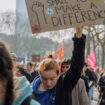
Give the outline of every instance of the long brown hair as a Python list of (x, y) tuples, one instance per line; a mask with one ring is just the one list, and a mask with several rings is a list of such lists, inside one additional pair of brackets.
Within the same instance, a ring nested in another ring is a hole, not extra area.
[(100, 77), (104, 75), (105, 73), (105, 67), (101, 70), (100, 75)]
[(7, 83), (5, 88), (3, 89), (6, 89), (5, 96), (4, 105), (12, 105), (14, 93), (13, 95), (13, 72), (12, 74), (13, 64), (12, 59), (10, 54), (5, 44), (3, 44), (0, 40), (0, 78), (6, 80), (6, 84)]

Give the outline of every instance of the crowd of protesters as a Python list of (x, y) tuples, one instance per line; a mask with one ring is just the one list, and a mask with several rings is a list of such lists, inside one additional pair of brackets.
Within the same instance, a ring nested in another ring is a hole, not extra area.
[(103, 68), (99, 74), (94, 71), (85, 61), (84, 57), (85, 53), (85, 47), (86, 37), (83, 33), (83, 25), (82, 25), (78, 27), (76, 27), (76, 33), (74, 34), (73, 41), (73, 46), (72, 57), (70, 58), (66, 58), (59, 62), (58, 61), (54, 59), (53, 54), (49, 53), (45, 56), (44, 60), (37, 64), (33, 64), (33, 62), (29, 62), (25, 65), (26, 66), (17, 64), (17, 58), (16, 54), (12, 53), (9, 52), (5, 44), (0, 41), (0, 105), (89, 105), (93, 104), (91, 103), (93, 99), (93, 90), (96, 86), (100, 94), (99, 96), (99, 100), (98, 104), (101, 105), (105, 105), (105, 68)]

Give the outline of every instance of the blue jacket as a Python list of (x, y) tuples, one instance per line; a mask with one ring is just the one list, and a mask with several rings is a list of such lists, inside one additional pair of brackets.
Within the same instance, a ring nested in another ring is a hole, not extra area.
[(42, 105), (55, 105), (55, 88), (52, 89), (47, 91), (41, 91), (37, 90), (38, 87), (41, 82), (40, 76), (38, 76), (38, 77), (34, 79), (32, 86), (33, 92), (35, 95), (37, 101)]
[[(20, 92), (19, 96), (15, 99), (14, 100), (12, 105), (21, 105), (24, 101), (25, 99), (32, 95), (32, 90), (29, 84), (29, 83), (25, 77), (21, 77), (17, 78), (19, 80), (19, 84), (17, 88), (18, 90), (19, 88)], [(30, 105), (41, 105), (39, 103), (32, 99), (31, 98)], [(4, 105), (2, 104), (0, 104), (0, 105)]]

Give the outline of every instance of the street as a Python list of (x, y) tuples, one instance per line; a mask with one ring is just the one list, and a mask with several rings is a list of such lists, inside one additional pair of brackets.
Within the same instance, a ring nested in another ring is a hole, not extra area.
[(98, 105), (99, 96), (99, 92), (98, 92), (97, 88), (94, 88), (93, 96), (93, 100), (91, 105)]

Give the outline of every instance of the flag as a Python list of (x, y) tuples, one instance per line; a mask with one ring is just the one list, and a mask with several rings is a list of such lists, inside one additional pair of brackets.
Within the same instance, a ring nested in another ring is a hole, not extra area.
[(54, 58), (56, 61), (57, 58), (55, 54)]
[(61, 43), (61, 47), (60, 44), (57, 49), (56, 54), (59, 59), (59, 60), (63, 59), (64, 55), (64, 39)]
[(88, 57), (86, 61), (92, 69), (97, 70), (98, 68), (98, 66), (96, 64), (96, 59), (94, 51), (92, 50)]

